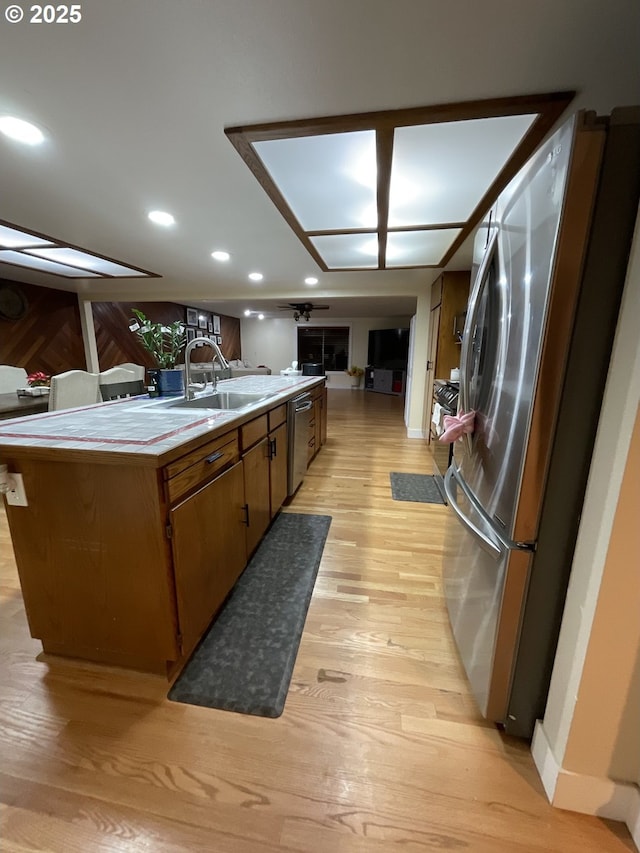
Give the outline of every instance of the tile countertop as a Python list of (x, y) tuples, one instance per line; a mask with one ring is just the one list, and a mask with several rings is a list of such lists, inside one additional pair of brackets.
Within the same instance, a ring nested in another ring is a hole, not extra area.
[[(151, 463), (158, 463), (160, 458), (193, 440), (225, 431), (222, 427), (232, 428), (284, 402), (299, 392), (309, 389), (324, 381), (324, 377), (292, 377), (253, 375), (218, 382), (219, 390), (249, 393), (271, 393), (267, 399), (240, 410), (230, 411), (199, 409), (155, 409), (154, 405), (165, 400), (152, 400), (146, 395), (71, 409), (54, 411), (0, 422), (0, 456), (10, 454), (12, 450), (47, 450), (47, 457), (54, 451), (91, 451), (93, 460), (96, 454), (104, 455), (107, 462), (112, 456), (129, 455), (146, 458)], [(195, 395), (203, 397), (210, 389)]]

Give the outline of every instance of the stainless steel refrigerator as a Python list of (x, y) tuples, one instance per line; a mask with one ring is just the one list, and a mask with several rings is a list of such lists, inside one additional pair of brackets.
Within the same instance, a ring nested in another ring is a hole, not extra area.
[(475, 412), (474, 432), (457, 440), (445, 483), (449, 509), (443, 570), (445, 596), (455, 640), (481, 712), (516, 736), (531, 737), (536, 719), (543, 715), (578, 526), (640, 196), (640, 108), (615, 109), (608, 118), (582, 112), (568, 121), (537, 151), (506, 188), (482, 222), (475, 239), (471, 294), (461, 356), (459, 410)]

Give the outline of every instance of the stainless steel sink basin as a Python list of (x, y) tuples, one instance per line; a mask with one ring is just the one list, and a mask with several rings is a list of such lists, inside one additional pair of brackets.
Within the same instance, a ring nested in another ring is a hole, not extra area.
[(267, 398), (270, 395), (262, 393), (244, 393), (229, 391), (219, 391), (217, 393), (195, 398), (191, 400), (186, 400), (182, 398), (172, 400), (163, 405), (162, 408), (181, 409), (201, 409), (234, 410), (253, 404)]

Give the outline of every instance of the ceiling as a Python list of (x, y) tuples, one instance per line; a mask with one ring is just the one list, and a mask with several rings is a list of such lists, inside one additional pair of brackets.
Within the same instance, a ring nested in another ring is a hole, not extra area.
[[(332, 306), (321, 318), (413, 314), (416, 298), (440, 272), (438, 268), (324, 271), (306, 249), (225, 135), (225, 128), (574, 90), (578, 93), (563, 115), (585, 108), (605, 113), (615, 106), (640, 102), (640, 5), (626, 0), (538, 0), (534, 3), (415, 0), (259, 0), (108, 0), (84, 0), (79, 24), (29, 24), (29, 4), (21, 23), (0, 22), (0, 111), (37, 123), (47, 137), (41, 146), (26, 147), (0, 136), (0, 220), (162, 277), (145, 279), (68, 279), (0, 264), (1, 277), (70, 290), (98, 300), (172, 300), (240, 317), (246, 308), (281, 317), (275, 306), (291, 301), (313, 301)], [(449, 270), (469, 267), (472, 234), (447, 263)], [(146, 214), (155, 209), (171, 211), (177, 223), (169, 229), (152, 224)], [(210, 258), (213, 250), (226, 249), (232, 258), (223, 264)], [(264, 273), (261, 283), (247, 280), (252, 270)], [(310, 275), (319, 278), (316, 285), (303, 284)]]

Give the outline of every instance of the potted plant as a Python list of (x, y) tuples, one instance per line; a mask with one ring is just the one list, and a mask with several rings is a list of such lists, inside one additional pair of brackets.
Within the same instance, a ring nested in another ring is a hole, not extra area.
[(358, 366), (352, 366), (345, 371), (352, 379), (351, 386), (353, 388), (359, 388), (361, 383), (362, 376), (364, 375), (364, 369)]
[(44, 372), (38, 371), (28, 375), (26, 381), (29, 390), (21, 392), (26, 395), (37, 396), (49, 393), (50, 383), (50, 376)]
[(169, 324), (151, 322), (142, 312), (136, 309), (131, 309), (136, 318), (130, 322), (129, 329), (136, 333), (143, 346), (154, 358), (159, 368), (157, 374), (159, 394), (164, 395), (179, 394), (183, 392), (184, 378), (182, 368), (176, 368), (176, 362), (185, 345), (186, 339), (186, 327), (181, 321), (175, 321)]

